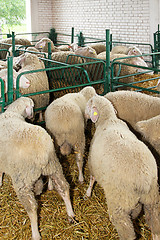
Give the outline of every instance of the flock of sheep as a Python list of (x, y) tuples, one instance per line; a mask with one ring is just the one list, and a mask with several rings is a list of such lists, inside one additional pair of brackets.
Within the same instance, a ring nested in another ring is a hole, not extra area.
[[(43, 189), (43, 176), (48, 176), (48, 190), (55, 188), (62, 198), (64, 200), (69, 221), (73, 222), (75, 215), (71, 202), (70, 197), (69, 185), (64, 176), (62, 167), (56, 153), (57, 147), (63, 155), (69, 155), (73, 149), (75, 153), (76, 161), (79, 173), (78, 179), (81, 184), (84, 182), (83, 169), (83, 158), (85, 151), (86, 139), (85, 132), (89, 119), (95, 124), (95, 131), (91, 140), (89, 152), (88, 163), (90, 174), (90, 182), (84, 198), (85, 199), (91, 196), (92, 188), (96, 180), (104, 190), (106, 200), (110, 219), (117, 230), (120, 239), (125, 240), (134, 240), (136, 237), (132, 220), (136, 218), (140, 213), (143, 206), (146, 221), (151, 230), (153, 240), (160, 240), (160, 197), (158, 179), (158, 169), (155, 157), (148, 145), (151, 145), (153, 150), (160, 154), (159, 126), (160, 122), (160, 98), (132, 91), (124, 90), (114, 92), (110, 92), (103, 96), (98, 95), (93, 87), (88, 86), (76, 93), (69, 93), (50, 102), (49, 99), (49, 93), (43, 93), (28, 97), (20, 97), (8, 106), (4, 113), (0, 114), (0, 187), (3, 182), (3, 174), (6, 173), (11, 177), (14, 188), (19, 199), (27, 212), (30, 219), (32, 232), (32, 239), (37, 240), (41, 239), (38, 227), (37, 204), (35, 196), (40, 194)], [(32, 53), (25, 53), (15, 59), (14, 66), (17, 71), (15, 74), (22, 74), (19, 85), (22, 94), (49, 90), (49, 84), (43, 61), (38, 58), (38, 56)], [(56, 47), (52, 44), (52, 59), (58, 58), (58, 54), (67, 56), (71, 53), (70, 48), (73, 54), (96, 58), (105, 51), (105, 45), (101, 46), (100, 54), (94, 45), (86, 47), (79, 48), (75, 45)], [(42, 107), (46, 107), (44, 116), (40, 113), (40, 120), (44, 117), (45, 123), (45, 128), (34, 124), (30, 121), (26, 121), (26, 118), (32, 119), (34, 107), (38, 108)], [(134, 47), (123, 52), (111, 52), (111, 55), (114, 59), (114, 54), (133, 55), (141, 55), (140, 50)], [(40, 47), (43, 52), (47, 52), (47, 41), (43, 39), (29, 50), (36, 52)], [(0, 78), (5, 71), (4, 81), (7, 93), (7, 69), (0, 70)], [(147, 67), (145, 61), (140, 57), (135, 57), (141, 66)], [(27, 71), (33, 71), (33, 73), (22, 75)], [(16, 80), (13, 80), (13, 87), (16, 88)], [(0, 61), (0, 66), (4, 65)]]

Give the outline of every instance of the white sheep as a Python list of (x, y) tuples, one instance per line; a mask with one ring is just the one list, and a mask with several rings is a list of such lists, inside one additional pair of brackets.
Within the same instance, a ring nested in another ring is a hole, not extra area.
[[(127, 83), (131, 83), (135, 81), (134, 79), (134, 75), (131, 74), (135, 74), (140, 72), (144, 72), (148, 69), (140, 68), (138, 66), (149, 68), (148, 67), (147, 63), (141, 58), (139, 57), (132, 57), (134, 58), (130, 58), (115, 60), (116, 62), (120, 62), (125, 64), (138, 65), (136, 66), (129, 66), (121, 64), (115, 64), (114, 67), (114, 76), (118, 76), (122, 78), (119, 79), (120, 82)], [(120, 65), (121, 67), (120, 73), (119, 74), (119, 69)], [(117, 88), (120, 89), (125, 89), (125, 87), (121, 88)], [(132, 76), (124, 77), (128, 75), (132, 75)], [(148, 73), (149, 74), (151, 74), (150, 70)], [(128, 89), (130, 89), (129, 87)]]
[(105, 52), (106, 50), (106, 46), (102, 43), (98, 42), (100, 43), (96, 42), (98, 43), (93, 43), (89, 45), (87, 46), (89, 46), (95, 50), (97, 54), (97, 55), (101, 53), (101, 52)]
[[(12, 41), (12, 37), (11, 37), (9, 38), (8, 38), (0, 40), (0, 49), (7, 49), (7, 50), (11, 47)], [(31, 43), (28, 39), (22, 38), (15, 38), (15, 44), (17, 45), (30, 46), (31, 44)], [(5, 59), (7, 54), (7, 51), (1, 51), (0, 54), (0, 59)]]
[(153, 239), (156, 240), (160, 239), (160, 199), (157, 180), (157, 167), (155, 159), (145, 144), (139, 140), (137, 138), (129, 129), (125, 122), (117, 118), (114, 108), (110, 101), (101, 96), (95, 96), (88, 101), (85, 113), (87, 117), (91, 119), (95, 124), (96, 130), (90, 146), (88, 163), (91, 175), (90, 181), (90, 185), (86, 193), (85, 197), (89, 197), (91, 193), (91, 190), (95, 180), (103, 187), (107, 203), (110, 219), (118, 232), (120, 239), (127, 240), (131, 240), (135, 239), (135, 234), (133, 224), (130, 217), (136, 218), (139, 214), (143, 204), (147, 224), (151, 227), (152, 235)]
[(97, 54), (95, 50), (91, 47), (89, 46), (85, 46), (87, 47), (80, 47), (76, 50), (74, 51), (76, 55), (85, 56), (83, 57), (97, 58)]
[(155, 97), (147, 94), (133, 91), (122, 90), (122, 91), (111, 92), (107, 93), (104, 97), (108, 99), (113, 105), (117, 112), (117, 116), (121, 119), (125, 121), (135, 129), (135, 124), (139, 121), (147, 120), (160, 114), (160, 99), (159, 97)]
[(135, 124), (135, 129), (142, 134), (143, 140), (146, 140), (157, 152), (160, 156), (160, 115), (158, 115), (154, 117), (146, 120), (140, 121)]
[[(111, 50), (110, 55), (110, 61), (112, 61), (117, 58), (127, 57), (128, 56), (133, 55), (137, 56), (135, 55), (142, 55), (142, 52), (135, 46), (130, 47), (122, 46), (116, 46)], [(100, 53), (97, 56), (97, 58), (104, 60), (106, 60), (106, 52), (104, 51)], [(143, 59), (143, 56), (140, 56), (141, 59)]]
[(45, 112), (45, 117), (46, 127), (48, 130), (55, 138), (62, 154), (66, 155), (70, 154), (72, 147), (74, 150), (76, 155), (76, 159), (79, 172), (79, 180), (82, 184), (83, 180), (83, 175), (82, 171), (83, 161), (83, 157), (85, 145), (85, 135), (84, 131), (85, 127), (84, 114), (86, 104), (89, 99), (96, 94), (94, 87), (84, 87), (80, 92), (76, 93), (69, 93), (53, 101), (47, 108)]
[[(6, 69), (2, 69), (0, 72), (0, 79), (1, 77), (4, 82), (4, 93), (7, 93), (8, 89), (8, 70)], [(20, 79), (19, 83), (19, 87), (24, 88), (22, 89), (26, 89), (30, 86), (30, 82), (25, 76), (21, 76)], [(16, 84), (17, 78), (19, 74), (13, 69), (13, 88), (16, 89)], [(1, 87), (0, 88), (0, 98), (1, 96)], [(0, 85), (1, 86), (1, 83)]]
[(97, 58), (97, 54), (95, 49), (90, 46), (80, 47), (77, 45), (79, 44), (73, 43), (69, 45), (71, 46), (70, 47), (71, 51), (73, 51), (76, 55), (85, 56), (83, 57)]
[[(11, 177), (13, 186), (19, 199), (27, 212), (31, 222), (32, 234), (32, 240), (38, 240), (41, 238), (38, 230), (37, 207), (37, 203), (34, 194), (33, 189), (36, 189), (35, 185), (40, 185), (41, 176), (49, 176), (57, 190), (65, 202), (67, 213), (69, 218), (73, 220), (74, 214), (70, 200), (69, 189), (69, 185), (64, 177), (62, 169), (55, 152), (53, 142), (50, 136), (44, 128), (26, 122), (24, 118), (28, 117), (29, 118), (33, 116), (33, 107), (34, 105), (32, 99), (25, 97), (21, 97), (8, 106), (7, 110), (0, 115), (0, 176), (2, 177), (2, 173), (6, 173)], [(1, 182), (2, 185), (2, 178)]]
[[(21, 94), (26, 94), (39, 92), (49, 90), (49, 85), (48, 78), (46, 72), (47, 71), (39, 71), (33, 73), (25, 74), (25, 76), (30, 82), (30, 87), (27, 89), (20, 89)], [(26, 54), (21, 55), (17, 61), (17, 64), (21, 66), (21, 68), (18, 72), (18, 73), (22, 73), (28, 71), (43, 69), (45, 69), (44, 63), (39, 59), (37, 55), (29, 53), (24, 53)], [(37, 95), (33, 96), (29, 96), (34, 100), (35, 106), (35, 108), (39, 108), (46, 107), (49, 103), (49, 93), (44, 93), (42, 94)], [(38, 111), (38, 113), (40, 113), (39, 121), (41, 121), (43, 120), (41, 112), (42, 111)]]
[(115, 54), (119, 54), (134, 55), (142, 55), (142, 53), (139, 48), (138, 48), (135, 46), (128, 47), (126, 46), (121, 45), (119, 46), (120, 45), (113, 47), (111, 51), (111, 55)]
[(40, 50), (42, 51), (40, 52), (44, 52), (48, 53), (48, 43), (51, 43), (51, 52), (53, 52), (62, 51), (60, 49), (58, 50), (54, 45), (53, 41), (51, 39), (47, 38), (43, 38), (41, 39), (35, 44), (35, 48), (39, 49)]

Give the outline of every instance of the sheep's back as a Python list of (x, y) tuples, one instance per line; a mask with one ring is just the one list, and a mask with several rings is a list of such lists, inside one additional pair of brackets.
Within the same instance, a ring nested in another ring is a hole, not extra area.
[(99, 183), (104, 189), (109, 188), (108, 191), (113, 188), (119, 188), (116, 190), (120, 193), (125, 191), (126, 193), (134, 189), (135, 192), (139, 193), (147, 193), (150, 189), (152, 182), (157, 180), (157, 166), (154, 157), (144, 143), (143, 143), (136, 138), (134, 134), (131, 133), (127, 127), (120, 124), (116, 125), (118, 126), (112, 125), (109, 127), (104, 127), (97, 131), (96, 131), (93, 139), (91, 145), (91, 149), (89, 159), (89, 166), (92, 173), (95, 177)]
[(59, 104), (53, 104), (49, 106), (46, 110), (45, 115), (46, 126), (49, 130), (55, 137), (58, 143), (58, 145), (60, 145), (66, 140), (72, 144), (74, 144), (77, 140), (77, 138), (80, 138), (82, 132), (84, 132), (84, 119), (81, 111), (79, 107), (75, 104), (71, 103), (69, 105)]
[(117, 92), (112, 92), (108, 93), (103, 97), (105, 97), (109, 100), (110, 100), (117, 112), (117, 116), (121, 119), (126, 121), (134, 127), (135, 127), (136, 122), (143, 120), (146, 120), (160, 114), (160, 98), (146, 95), (146, 94), (130, 91), (119, 91)]
[[(35, 179), (40, 175), (42, 170), (48, 163), (48, 156), (53, 153), (53, 144), (51, 138), (47, 132), (43, 128), (25, 122), (19, 121), (16, 119), (8, 119), (0, 122), (0, 137), (1, 135), (0, 144), (0, 159), (1, 171), (6, 173), (10, 175), (14, 180), (17, 176), (17, 183), (21, 178), (25, 180), (28, 185)], [(32, 179), (30, 179), (30, 174), (33, 174)]]

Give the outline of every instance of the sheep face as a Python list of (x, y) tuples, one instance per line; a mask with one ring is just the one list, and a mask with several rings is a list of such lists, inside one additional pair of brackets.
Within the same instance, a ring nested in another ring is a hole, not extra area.
[(45, 46), (48, 42), (46, 39), (41, 39), (40, 41), (35, 44), (35, 48), (40, 49), (44, 48)]
[[(142, 52), (135, 46), (133, 47), (129, 47), (129, 50), (128, 55), (142, 55), (142, 54)], [(143, 59), (143, 57), (141, 57), (143, 56), (139, 57)]]

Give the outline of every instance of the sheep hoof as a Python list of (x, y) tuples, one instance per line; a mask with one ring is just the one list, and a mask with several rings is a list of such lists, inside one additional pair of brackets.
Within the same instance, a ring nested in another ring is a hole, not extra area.
[(83, 176), (80, 176), (82, 177), (78, 177), (80, 178), (78, 179), (80, 184), (83, 184), (84, 180)]
[(75, 217), (69, 216), (68, 215), (68, 219), (70, 223), (77, 223), (77, 220), (76, 222)]
[(86, 194), (83, 196), (83, 198), (85, 201), (89, 199), (91, 197)]

